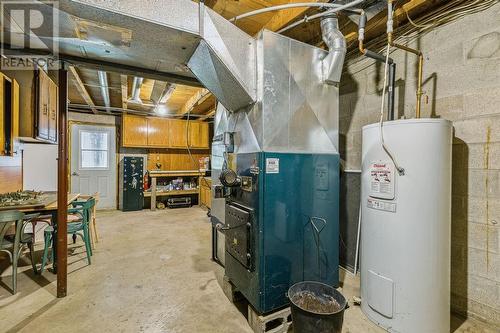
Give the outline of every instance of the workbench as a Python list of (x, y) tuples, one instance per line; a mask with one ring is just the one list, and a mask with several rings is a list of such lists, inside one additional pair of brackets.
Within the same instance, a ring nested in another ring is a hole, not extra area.
[[(156, 205), (157, 197), (165, 196), (186, 195), (198, 195), (198, 203), (199, 201), (200, 188), (200, 183), (199, 179), (205, 175), (205, 171), (193, 170), (179, 170), (177, 171), (149, 171), (149, 176), (151, 179), (151, 186), (150, 191), (144, 191), (144, 197), (151, 197), (151, 210), (154, 211), (156, 210)], [(169, 177), (198, 177), (198, 188), (194, 189), (185, 190), (157, 191), (157, 178), (167, 178)]]

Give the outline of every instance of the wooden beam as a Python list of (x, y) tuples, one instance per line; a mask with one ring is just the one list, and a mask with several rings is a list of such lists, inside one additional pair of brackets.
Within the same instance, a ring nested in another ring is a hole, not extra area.
[(209, 96), (207, 95), (211, 94), (207, 89), (203, 88), (202, 88), (187, 100), (185, 104), (180, 108), (179, 115), (183, 115), (191, 111), (194, 107), (194, 106), (198, 104), (200, 100), (204, 100)]
[(198, 120), (204, 120), (208, 118), (210, 118), (214, 116), (216, 112), (216, 107), (215, 107), (211, 109), (207, 112), (207, 113), (199, 117)]
[(120, 75), (121, 83), (121, 93), (122, 109), (126, 110), (128, 106), (128, 102), (127, 104), (128, 98), (128, 76), (126, 75)]
[(218, 0), (205, 0), (204, 3), (207, 6), (211, 8), (212, 8), (216, 5)]
[[(306, 11), (310, 9), (309, 7), (296, 7), (298, 8), (293, 8), (276, 12), (272, 17), (263, 27), (264, 28), (272, 31), (276, 31), (284, 27), (296, 19), (304, 15)], [(289, 0), (288, 3), (301, 2), (305, 1), (299, 0)], [(327, 0), (313, 0), (307, 2), (324, 2)]]
[(59, 94), (58, 104), (59, 108), (58, 127), (58, 156), (57, 207), (57, 228), (56, 239), (52, 241), (57, 243), (56, 249), (57, 253), (57, 298), (66, 297), (67, 293), (67, 235), (68, 177), (68, 141), (67, 137), (68, 133), (67, 123), (68, 107), (67, 101), (68, 89), (68, 73), (64, 66), (63, 62), (61, 68), (58, 72)]
[[(406, 11), (410, 17), (418, 15), (428, 9), (444, 2), (444, 0), (411, 0), (400, 6), (398, 6), (394, 12), (394, 29), (403, 23), (407, 22)], [(368, 21), (366, 28), (365, 41), (379, 36), (386, 32), (387, 14), (387, 10), (383, 10)], [(343, 31), (348, 45), (355, 42), (358, 37), (356, 24), (350, 27), (351, 31)]]
[(85, 86), (77, 70), (74, 66), (69, 66), (69, 69), (75, 79), (77, 89), (84, 100), (90, 107), (93, 113), (97, 115), (97, 109), (95, 108), (95, 104), (92, 99)]

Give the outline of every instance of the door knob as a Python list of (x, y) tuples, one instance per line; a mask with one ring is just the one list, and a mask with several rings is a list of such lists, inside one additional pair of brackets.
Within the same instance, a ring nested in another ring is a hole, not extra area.
[(80, 175), (76, 172), (72, 172), (71, 175), (72, 176), (78, 176)]

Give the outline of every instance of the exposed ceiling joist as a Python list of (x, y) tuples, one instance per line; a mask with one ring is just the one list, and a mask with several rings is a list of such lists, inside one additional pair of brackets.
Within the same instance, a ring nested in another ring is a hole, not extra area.
[[(296, 8), (290, 8), (292, 9), (278, 11), (263, 27), (264, 28), (272, 31), (276, 31), (286, 26), (290, 23), (304, 14), (310, 8), (306, 7), (298, 7)], [(311, 2), (326, 2), (326, 0), (312, 0)], [(290, 0), (289, 3), (298, 2), (304, 2), (299, 0)]]
[(200, 120), (204, 120), (210, 118), (214, 116), (216, 112), (216, 108), (215, 107), (213, 108), (208, 111), (203, 115), (198, 118)]
[(128, 106), (127, 102), (128, 98), (128, 79), (127, 75), (120, 75), (121, 85), (121, 94), (122, 108), (126, 110)]
[(179, 114), (183, 115), (189, 112), (193, 109), (195, 105), (199, 104), (200, 100), (202, 100), (206, 98), (211, 94), (207, 89), (203, 88), (202, 88), (187, 100), (187, 101), (181, 108), (180, 107)]
[(90, 107), (93, 113), (97, 115), (97, 109), (95, 108), (95, 104), (93, 100), (87, 90), (77, 70), (74, 66), (69, 66), (69, 69), (73, 76), (75, 80), (77, 89), (84, 100)]
[[(444, 2), (444, 0), (411, 0), (400, 6), (397, 7), (394, 12), (394, 26), (396, 27), (407, 21), (406, 13), (411, 16), (415, 16), (420, 14), (426, 10), (439, 4)], [(365, 35), (365, 40), (371, 39), (379, 36), (386, 32), (387, 14), (387, 10), (384, 10), (376, 15), (367, 23)], [(352, 23), (343, 31), (348, 45), (356, 41), (358, 37), (356, 24)]]

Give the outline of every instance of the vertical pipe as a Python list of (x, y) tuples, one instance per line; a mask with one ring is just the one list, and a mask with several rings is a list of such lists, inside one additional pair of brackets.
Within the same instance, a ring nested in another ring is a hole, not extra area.
[(395, 101), (395, 85), (396, 67), (396, 63), (392, 62), (389, 66), (389, 74), (388, 95), (388, 120), (395, 120), (394, 99)]
[(64, 63), (61, 63), (61, 67), (58, 72), (59, 92), (58, 104), (59, 108), (58, 127), (58, 180), (57, 203), (57, 231), (56, 235), (57, 249), (57, 297), (60, 298), (67, 296), (67, 217), (68, 185), (68, 168), (67, 125), (67, 98), (68, 93), (67, 70)]
[(423, 54), (419, 51), (418, 58), (419, 56), (418, 69), (418, 78), (417, 89), (416, 96), (417, 94), (416, 115), (416, 119), (420, 118), (421, 114), (421, 100), (423, 93), (422, 87), (423, 83), (423, 60), (424, 62)]
[(395, 43), (393, 33), (393, 4), (394, 0), (388, 0), (388, 10), (387, 33), (387, 37), (389, 45), (398, 48), (407, 52), (412, 53), (418, 56), (418, 77), (416, 97), (416, 113), (415, 115), (417, 119), (420, 118), (421, 112), (421, 98), (423, 94), (422, 86), (423, 82), (423, 64), (424, 60), (422, 52), (419, 50)]

